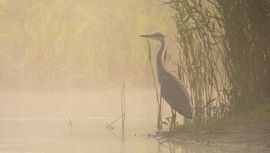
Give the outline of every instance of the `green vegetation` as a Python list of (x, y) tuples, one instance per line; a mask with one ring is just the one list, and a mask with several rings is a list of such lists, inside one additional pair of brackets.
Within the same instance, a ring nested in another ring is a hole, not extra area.
[[(183, 81), (189, 90), (195, 112), (193, 122), (187, 122), (180, 128), (185, 129), (192, 127), (197, 128), (206, 127), (221, 119), (231, 118), (229, 120), (243, 116), (250, 118), (267, 118), (269, 115), (270, 91), (270, 15), (269, 9), (270, 5), (269, 1), (265, 0), (235, 0), (173, 0), (167, 3), (174, 11), (174, 19), (177, 29), (177, 38), (179, 46), (178, 55), (178, 73), (179, 79)], [(267, 106), (264, 111), (263, 106)]]

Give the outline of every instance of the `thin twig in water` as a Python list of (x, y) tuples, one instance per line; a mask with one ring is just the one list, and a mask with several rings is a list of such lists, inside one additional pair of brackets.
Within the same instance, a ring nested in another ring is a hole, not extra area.
[(106, 128), (110, 128), (108, 127), (113, 128), (113, 126), (112, 125), (117, 122), (121, 117), (122, 119), (122, 115), (119, 116), (119, 117), (106, 126)]

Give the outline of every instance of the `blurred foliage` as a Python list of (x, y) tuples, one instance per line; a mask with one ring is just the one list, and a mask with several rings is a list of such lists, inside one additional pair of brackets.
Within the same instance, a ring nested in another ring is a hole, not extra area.
[(9, 88), (14, 89), (20, 88), (41, 89), (91, 88), (108, 87), (120, 84), (122, 80), (126, 80), (135, 84), (143, 81), (147, 82), (145, 75), (149, 75), (147, 69), (147, 54), (141, 44), (145, 41), (137, 36), (143, 33), (151, 33), (153, 29), (165, 32), (172, 31), (168, 24), (163, 23), (168, 21), (170, 16), (167, 8), (156, 1), (132, 0), (123, 1), (119, 0), (112, 1), (104, 0), (93, 0), (89, 1), (79, 0), (29, 0), (25, 1), (1, 0), (0, 5), (0, 79), (1, 89), (5, 89)]

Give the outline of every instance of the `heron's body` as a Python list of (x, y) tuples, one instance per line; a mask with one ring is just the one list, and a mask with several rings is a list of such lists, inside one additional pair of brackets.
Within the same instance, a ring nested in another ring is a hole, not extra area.
[(164, 37), (163, 34), (159, 33), (155, 33), (151, 35), (142, 35), (142, 37), (150, 38), (151, 39), (158, 40), (160, 43), (160, 48), (157, 54), (157, 69), (158, 79), (160, 86), (160, 93), (162, 98), (164, 98), (167, 103), (171, 106), (172, 110), (172, 122), (174, 121), (175, 122), (176, 117), (176, 113), (174, 113), (174, 110), (188, 119), (192, 119), (192, 109), (190, 105), (190, 98), (187, 91), (181, 82), (173, 75), (166, 70), (163, 64), (162, 59), (162, 55), (164, 51), (165, 43)]
[(184, 116), (184, 117), (188, 119), (192, 119), (192, 111), (191, 107), (189, 103), (189, 97), (187, 92), (183, 86), (175, 77), (170, 74), (170, 77), (168, 74), (166, 77), (162, 77), (161, 75), (161, 79), (160, 86), (161, 86), (160, 91), (161, 95), (170, 106), (174, 109), (180, 114)]
[(160, 93), (167, 103), (180, 114), (189, 119), (193, 118), (192, 117), (192, 110), (190, 104), (190, 99), (188, 93), (180, 81), (173, 75), (166, 70), (163, 64), (162, 59), (162, 55), (164, 51), (165, 42), (163, 38), (160, 41), (160, 45), (161, 45), (157, 55), (157, 68), (158, 78), (160, 86)]

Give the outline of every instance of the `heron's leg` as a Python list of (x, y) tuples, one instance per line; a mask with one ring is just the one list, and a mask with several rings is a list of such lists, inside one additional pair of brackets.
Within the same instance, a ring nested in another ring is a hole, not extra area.
[(176, 125), (176, 110), (174, 109), (172, 109), (172, 124), (173, 122), (172, 127), (173, 125), (172, 129), (174, 130)]
[(158, 132), (161, 132), (162, 128), (162, 109), (161, 111), (162, 107), (162, 97), (160, 93), (159, 103), (158, 110)]
[(173, 121), (173, 130), (175, 130), (176, 124), (176, 116), (177, 114), (175, 109), (173, 109), (173, 119), (172, 117)]
[(175, 125), (175, 116), (176, 118), (175, 114), (176, 114), (174, 109), (171, 107), (172, 116), (170, 126), (170, 132), (174, 129)]

